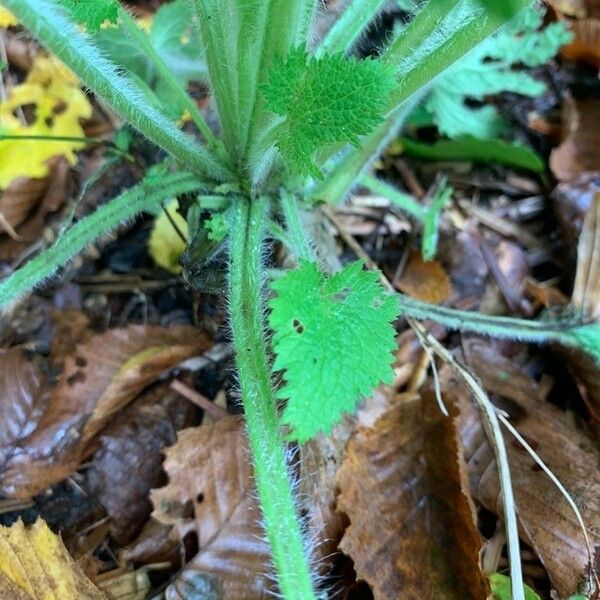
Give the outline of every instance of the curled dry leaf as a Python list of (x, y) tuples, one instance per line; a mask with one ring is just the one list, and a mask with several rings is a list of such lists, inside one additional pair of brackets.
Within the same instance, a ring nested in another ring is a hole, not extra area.
[(187, 565), (181, 576), (189, 579), (195, 571), (217, 577), (223, 588), (224, 598), (233, 600), (241, 598), (248, 600), (267, 598), (270, 594), (270, 554), (261, 525), (261, 513), (256, 496), (244, 427), (239, 417), (227, 416), (212, 424), (183, 430), (179, 434), (177, 443), (166, 450), (164, 466), (170, 481), (165, 487), (151, 491), (151, 499), (155, 509), (152, 516), (161, 522), (174, 525), (182, 540), (190, 533), (197, 535), (198, 553)]
[(106, 596), (91, 583), (73, 561), (59, 537), (51, 532), (45, 523), (40, 520), (27, 529), (20, 520), (11, 527), (0, 527), (0, 554), (2, 558), (0, 566), (0, 596), (7, 600), (107, 600)]
[(397, 283), (397, 288), (406, 294), (426, 302), (437, 304), (444, 302), (451, 295), (452, 288), (449, 277), (442, 265), (437, 260), (429, 261), (424, 261), (420, 252), (412, 252), (408, 262), (401, 277)]
[[(592, 442), (581, 430), (571, 424), (563, 412), (541, 399), (539, 389), (516, 365), (495, 351), (486, 340), (472, 340), (465, 347), (469, 365), (488, 391), (498, 394), (511, 401), (508, 410), (513, 425), (538, 454), (572, 496), (582, 513), (595, 555), (600, 549), (600, 479), (597, 454)], [(589, 556), (581, 529), (572, 510), (556, 487), (517, 441), (505, 433), (521, 536), (534, 550), (547, 571), (553, 586), (562, 598), (577, 593), (580, 584), (586, 584), (589, 572)], [(450, 380), (443, 386), (460, 406), (460, 433), (467, 461), (472, 494), (489, 511), (502, 515), (501, 497), (494, 456), (467, 390), (453, 378), (448, 369), (443, 369), (442, 378)]]
[(160, 375), (184, 360), (209, 348), (211, 342), (196, 329), (191, 327), (164, 328), (153, 326), (134, 325), (123, 329), (117, 329), (95, 336), (77, 348), (74, 354), (68, 358), (60, 381), (53, 391), (49, 402), (34, 431), (15, 447), (13, 454), (0, 473), (0, 493), (17, 498), (28, 498), (69, 475), (90, 451), (91, 443), (112, 418), (130, 402), (147, 386), (157, 380)]
[(358, 579), (364, 580), (370, 585), (376, 600), (403, 598), (407, 600), (443, 597), (449, 599), (484, 599), (487, 594), (485, 579), (479, 567), (481, 539), (476, 527), (474, 507), (468, 496), (465, 470), (458, 442), (455, 419), (442, 417), (433, 397), (422, 398), (415, 395), (398, 395), (390, 399), (388, 408), (372, 427), (360, 427), (349, 442), (345, 458), (337, 478), (339, 487), (338, 508), (348, 516), (350, 523), (340, 545), (341, 549), (353, 559)]
[(99, 497), (110, 519), (112, 535), (120, 545), (130, 542), (139, 532), (151, 513), (152, 508), (149, 498), (150, 489), (164, 484), (165, 476), (162, 467), (162, 448), (175, 442), (178, 429), (190, 424), (194, 411), (193, 405), (170, 389), (167, 384), (158, 384), (137, 399), (114, 421), (101, 433), (99, 441), (100, 447), (94, 458), (94, 465), (101, 479)]
[(597, 117), (600, 109), (600, 99), (596, 98), (579, 99), (565, 98), (563, 108), (563, 124), (565, 135), (560, 146), (554, 149), (550, 158), (550, 167), (556, 178), (560, 181), (571, 181), (584, 172), (593, 171), (600, 171), (600, 155), (597, 151), (597, 145), (600, 134), (600, 121)]

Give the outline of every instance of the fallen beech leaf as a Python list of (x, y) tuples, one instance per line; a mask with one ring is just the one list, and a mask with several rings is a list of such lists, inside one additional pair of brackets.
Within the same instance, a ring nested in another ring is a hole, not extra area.
[[(24, 82), (13, 87), (7, 99), (0, 102), (0, 117), (4, 134), (36, 136), (83, 138), (85, 135), (79, 119), (90, 119), (92, 112), (92, 108), (77, 79), (58, 59), (40, 54), (36, 58)], [(48, 159), (60, 155), (64, 156), (72, 166), (77, 162), (74, 151), (83, 147), (84, 143), (77, 141), (56, 141), (41, 143), (37, 140), (5, 139), (0, 142), (0, 189), (6, 188), (16, 177), (39, 178), (46, 177), (49, 172), (47, 164)], [(34, 123), (24, 125), (15, 114), (17, 108), (31, 104), (35, 105)]]
[(448, 274), (440, 263), (436, 260), (428, 261), (424, 261), (420, 252), (413, 251), (401, 277), (397, 283), (397, 288), (406, 294), (423, 301), (435, 304), (439, 304), (447, 300), (452, 290), (452, 288)]
[(564, 15), (582, 18), (586, 15), (586, 8), (584, 0), (546, 0), (546, 3), (550, 5), (555, 11)]
[(150, 519), (146, 523), (137, 539), (127, 546), (121, 549), (119, 556), (120, 564), (135, 562), (145, 564), (153, 563), (170, 562), (175, 571), (179, 566), (181, 557), (180, 548), (181, 544), (175, 539), (176, 536), (172, 535), (173, 530), (173, 526), (160, 523), (154, 519)]
[(11, 527), (0, 527), (0, 596), (8, 600), (106, 600), (106, 596), (91, 583), (72, 560), (59, 537), (52, 533), (45, 523), (40, 520), (30, 527), (25, 527), (20, 519)]
[(480, 535), (476, 528), (474, 507), (467, 494), (467, 482), (458, 441), (455, 420), (442, 417), (432, 397), (426, 399), (413, 395), (399, 395), (390, 399), (389, 408), (372, 426), (359, 428), (349, 442), (345, 458), (337, 477), (339, 488), (338, 509), (348, 515), (350, 523), (340, 545), (341, 549), (353, 559), (358, 580), (365, 580), (371, 587), (375, 600), (393, 599), (420, 600), (441, 597), (449, 599), (486, 598), (486, 581), (479, 567)]
[(155, 326), (134, 325), (123, 329), (114, 329), (93, 337), (86, 343), (78, 347), (73, 355), (68, 358), (61, 378), (50, 399), (49, 403), (34, 432), (20, 443), (0, 474), (0, 493), (16, 498), (28, 498), (66, 477), (75, 469), (90, 450), (90, 444), (113, 417), (159, 376), (184, 360), (209, 348), (211, 343), (197, 328), (176, 326), (168, 329)]
[(189, 570), (185, 570), (177, 576), (173, 582), (168, 587), (165, 592), (165, 600), (220, 600), (224, 597), (221, 584), (216, 578), (205, 573), (196, 572)]
[(114, 421), (101, 433), (99, 441), (100, 447), (94, 458), (94, 464), (100, 477), (99, 499), (110, 518), (112, 536), (121, 545), (130, 542), (140, 531), (152, 511), (152, 506), (149, 499), (150, 490), (163, 484), (166, 478), (162, 469), (162, 448), (175, 442), (178, 430), (191, 424), (194, 408), (191, 403), (169, 388), (168, 384), (159, 384), (138, 398)]
[(51, 313), (52, 324), (53, 326), (49, 357), (50, 364), (56, 369), (64, 370), (65, 362), (70, 355), (75, 351), (77, 345), (87, 342), (93, 334), (88, 316), (79, 310), (75, 309), (58, 310), (54, 309)]
[[(600, 482), (597, 453), (591, 440), (580, 430), (571, 424), (563, 412), (541, 399), (534, 382), (527, 383), (527, 376), (511, 361), (497, 353), (485, 339), (467, 345), (468, 364), (488, 391), (510, 398), (513, 402), (508, 409), (512, 423), (571, 494), (583, 515), (594, 551), (600, 550)], [(524, 449), (509, 434), (505, 434), (521, 536), (534, 550), (547, 571), (553, 586), (561, 598), (577, 593), (580, 584), (587, 581), (589, 558), (583, 535), (573, 512), (560, 492)], [(478, 413), (472, 405), (468, 391), (456, 381), (448, 369), (442, 369), (443, 389), (457, 401), (460, 408), (460, 433), (467, 461), (472, 492), (478, 501), (490, 511), (502, 516), (501, 497), (494, 456), (481, 424)]]
[(566, 134), (560, 146), (553, 150), (550, 159), (550, 166), (553, 173), (559, 181), (570, 181), (586, 171), (600, 171), (600, 155), (596, 150), (598, 140), (600, 136), (600, 121), (597, 117), (600, 110), (600, 98), (577, 99), (565, 98), (563, 108), (563, 121)]
[(198, 553), (186, 566), (184, 572), (188, 578), (193, 572), (205, 573), (217, 577), (222, 585), (225, 598), (251, 600), (270, 596), (270, 554), (261, 525), (261, 512), (256, 497), (243, 422), (238, 417), (226, 416), (213, 424), (182, 430), (179, 434), (177, 443), (165, 451), (166, 457), (164, 466), (170, 481), (165, 487), (151, 491), (151, 499), (155, 509), (152, 516), (163, 523), (175, 526), (182, 540), (190, 533), (196, 534), (198, 542)]
[(4, 469), (5, 462), (9, 461), (16, 445), (33, 431), (43, 412), (48, 399), (46, 391), (46, 379), (36, 362), (30, 360), (22, 349), (14, 348), (0, 354), (0, 412), (2, 416), (0, 423), (0, 472)]
[[(49, 176), (44, 179), (16, 180), (0, 195), (0, 202), (8, 212), (16, 227), (16, 231), (11, 233), (12, 237), (8, 235), (0, 235), (0, 261), (11, 261), (29, 247), (31, 243), (39, 238), (45, 227), (48, 214), (57, 212), (65, 203), (70, 195), (69, 163), (62, 156), (48, 160)], [(6, 232), (6, 227), (0, 227), (0, 233)], [(19, 237), (13, 240), (15, 232)], [(39, 185), (40, 195), (36, 194)]]

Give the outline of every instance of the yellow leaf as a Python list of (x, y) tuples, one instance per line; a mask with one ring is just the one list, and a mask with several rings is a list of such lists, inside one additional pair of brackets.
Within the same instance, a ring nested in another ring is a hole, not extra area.
[[(156, 263), (165, 269), (175, 274), (181, 273), (181, 266), (178, 261), (185, 250), (186, 245), (180, 237), (167, 216), (163, 210), (156, 219), (149, 240), (149, 250), (150, 254)], [(177, 200), (173, 200), (166, 208), (166, 210), (181, 232), (187, 237), (188, 231), (187, 223), (177, 210), (178, 206)]]
[[(80, 138), (85, 135), (79, 120), (91, 118), (92, 108), (86, 96), (80, 88), (78, 80), (58, 59), (40, 54), (35, 60), (29, 73), (23, 83), (14, 87), (6, 100), (0, 103), (0, 134), (15, 136), (73, 137)], [(75, 150), (82, 148), (85, 143), (76, 141), (30, 140), (22, 139), (0, 139), (0, 189), (4, 189), (15, 177), (44, 178), (49, 172), (47, 162), (52, 156), (63, 155), (71, 165), (76, 163)], [(33, 124), (23, 124), (15, 114), (17, 108), (32, 104), (34, 108)]]
[(106, 600), (106, 596), (92, 584), (74, 562), (59, 537), (51, 532), (44, 521), (40, 520), (30, 527), (26, 527), (20, 520), (10, 527), (0, 527), (0, 597), (13, 600)]
[(6, 28), (18, 25), (18, 21), (11, 12), (4, 7), (0, 6), (0, 28)]

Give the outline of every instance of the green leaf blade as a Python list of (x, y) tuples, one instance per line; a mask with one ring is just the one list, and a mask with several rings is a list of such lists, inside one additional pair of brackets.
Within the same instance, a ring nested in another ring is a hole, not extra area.
[(274, 370), (284, 370), (285, 385), (278, 391), (278, 397), (288, 401), (282, 417), (283, 423), (291, 427), (290, 439), (305, 441), (320, 431), (329, 432), (345, 412), (352, 412), (360, 398), (368, 395), (379, 382), (391, 383), (395, 330), (391, 323), (398, 315), (398, 301), (386, 292), (379, 282), (377, 273), (364, 271), (362, 262), (352, 263), (330, 278), (322, 274), (314, 263), (301, 260), (300, 267), (271, 285), (278, 296), (270, 302), (270, 325), (274, 331), (273, 344), (276, 355)]
[(75, 21), (84, 25), (90, 31), (96, 31), (100, 30), (103, 23), (107, 22), (112, 23), (116, 23), (118, 18), (118, 2), (115, 0), (61, 0), (61, 4), (68, 10)]
[(261, 89), (269, 110), (286, 118), (278, 128), (277, 143), (286, 164), (294, 172), (321, 178), (322, 174), (314, 160), (315, 152), (328, 145), (343, 142), (359, 145), (359, 137), (370, 133), (382, 120), (395, 80), (394, 70), (388, 65), (372, 59), (363, 60), (347, 59), (341, 54), (331, 55), (319, 59), (309, 58), (304, 48), (296, 48), (290, 52), (286, 58), (276, 60), (268, 81)]

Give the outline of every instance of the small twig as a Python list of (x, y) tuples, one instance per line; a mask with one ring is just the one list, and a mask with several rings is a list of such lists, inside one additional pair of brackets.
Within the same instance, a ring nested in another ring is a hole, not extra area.
[(192, 389), (177, 379), (175, 379), (170, 383), (170, 387), (175, 391), (210, 414), (213, 418), (217, 420), (228, 415), (227, 411), (216, 405), (206, 397), (198, 392)]
[(180, 239), (181, 239), (183, 243), (187, 245), (188, 241), (187, 236), (183, 232), (167, 208), (165, 207), (164, 202), (161, 202), (161, 207), (163, 212), (169, 221), (171, 225)]
[(0, 225), (12, 240), (19, 242), (25, 241), (23, 237), (19, 234), (16, 231), (1, 211), (0, 214)]

